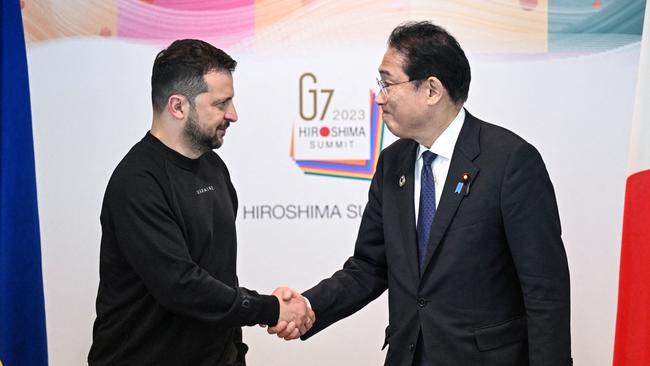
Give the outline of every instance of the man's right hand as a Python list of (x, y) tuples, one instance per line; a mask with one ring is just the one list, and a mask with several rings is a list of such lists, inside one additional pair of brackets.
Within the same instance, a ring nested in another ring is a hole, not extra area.
[(315, 321), (315, 314), (310, 308), (306, 300), (297, 292), (287, 287), (281, 287), (276, 289), (272, 294), (278, 298), (280, 305), (280, 313), (278, 321), (276, 325), (268, 328), (268, 334), (277, 334), (277, 336), (286, 340), (298, 339), (302, 334), (306, 333), (313, 325)]

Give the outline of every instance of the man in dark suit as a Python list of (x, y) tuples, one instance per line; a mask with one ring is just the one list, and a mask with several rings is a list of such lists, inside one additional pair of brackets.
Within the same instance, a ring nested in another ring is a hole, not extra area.
[[(558, 366), (571, 364), (569, 274), (554, 191), (540, 154), (532, 145), (508, 130), (479, 120), (463, 109), (470, 85), (470, 67), (465, 55), (456, 40), (443, 29), (428, 22), (405, 23), (393, 30), (380, 68), (380, 92), (377, 97), (387, 128), (400, 139), (382, 151), (369, 192), (369, 199), (362, 218), (354, 253), (339, 271), (303, 294), (309, 301), (318, 318), (312, 329), (302, 337), (307, 339), (335, 322), (356, 312), (388, 289), (390, 319), (384, 346), (389, 345), (386, 365), (415, 366)], [(281, 326), (269, 330), (291, 339)]]

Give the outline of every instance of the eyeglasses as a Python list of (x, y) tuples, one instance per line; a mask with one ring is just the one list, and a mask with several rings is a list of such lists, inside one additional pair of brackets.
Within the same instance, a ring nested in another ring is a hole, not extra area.
[(393, 83), (389, 84), (378, 78), (376, 78), (376, 80), (380, 90), (383, 94), (385, 98), (388, 98), (388, 88), (398, 85), (415, 81), (423, 80), (425, 79), (416, 79), (404, 81), (403, 82)]

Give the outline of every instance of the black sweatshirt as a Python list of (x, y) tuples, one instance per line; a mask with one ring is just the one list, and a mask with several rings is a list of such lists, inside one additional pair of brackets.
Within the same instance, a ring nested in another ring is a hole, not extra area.
[(167, 147), (148, 132), (145, 137), (131, 149), (115, 170), (106, 189), (101, 215), (102, 234), (100, 257), (100, 280), (96, 306), (97, 316), (93, 331), (93, 342), (88, 359), (90, 365), (243, 365), (247, 347), (242, 343), (240, 326), (260, 324), (275, 325), (279, 315), (279, 303), (274, 296), (262, 295), (238, 286), (236, 271), (236, 227), (237, 198), (226, 166), (216, 153), (209, 152), (196, 159), (190, 159)]

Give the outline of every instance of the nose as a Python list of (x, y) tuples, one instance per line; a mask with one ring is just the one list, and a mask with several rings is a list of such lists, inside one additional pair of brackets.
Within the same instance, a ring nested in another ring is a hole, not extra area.
[(230, 122), (236, 122), (238, 119), (238, 117), (236, 109), (234, 105), (234, 103), (231, 103), (225, 114), (225, 119)]
[(381, 91), (378, 91), (375, 97), (375, 103), (380, 106), (384, 106), (387, 100), (387, 99), (384, 93), (380, 90)]

